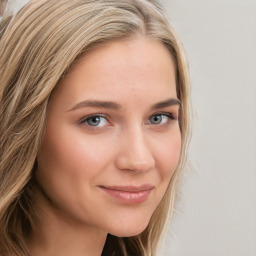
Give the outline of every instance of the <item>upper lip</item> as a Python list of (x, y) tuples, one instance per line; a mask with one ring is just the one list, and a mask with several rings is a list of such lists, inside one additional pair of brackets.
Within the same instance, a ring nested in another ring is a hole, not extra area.
[(124, 186), (99, 186), (102, 188), (112, 190), (128, 192), (138, 192), (151, 190), (155, 187), (153, 185), (149, 184), (144, 184), (142, 185), (136, 186), (132, 185)]

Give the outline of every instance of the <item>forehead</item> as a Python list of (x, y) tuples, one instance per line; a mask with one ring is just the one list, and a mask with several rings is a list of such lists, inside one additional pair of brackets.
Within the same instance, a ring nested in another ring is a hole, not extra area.
[(116, 41), (107, 43), (85, 54), (72, 66), (69, 72), (61, 82), (55, 93), (60, 94), (67, 99), (71, 99), (76, 102), (85, 98), (92, 98), (96, 97), (105, 100), (111, 100), (116, 97), (122, 100), (127, 100), (127, 96), (132, 97), (136, 100), (140, 100), (143, 94), (144, 101), (146, 97), (150, 97), (151, 101), (155, 99), (157, 101), (159, 97), (176, 97), (176, 91), (175, 64), (171, 55), (167, 48), (159, 41), (142, 38)]

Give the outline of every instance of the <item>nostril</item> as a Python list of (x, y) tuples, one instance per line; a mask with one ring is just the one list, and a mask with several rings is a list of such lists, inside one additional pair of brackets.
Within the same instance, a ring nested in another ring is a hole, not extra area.
[(132, 165), (132, 170), (135, 171), (140, 171), (144, 172), (149, 171), (153, 168), (154, 165), (153, 162), (150, 161), (146, 162), (147, 161), (139, 163), (134, 163), (133, 167)]
[(130, 151), (124, 152), (117, 157), (117, 165), (118, 169), (124, 170), (128, 170), (138, 172), (145, 172), (149, 171), (155, 167), (155, 161), (153, 155), (150, 154), (150, 152), (147, 152), (147, 154), (136, 154), (136, 152), (132, 153), (131, 150)]
[(147, 172), (155, 167), (155, 162), (154, 149), (150, 145), (153, 143), (150, 143), (150, 138), (146, 136), (140, 126), (133, 125), (120, 137), (119, 143), (116, 149), (116, 164), (118, 169), (122, 170), (126, 170), (140, 172)]

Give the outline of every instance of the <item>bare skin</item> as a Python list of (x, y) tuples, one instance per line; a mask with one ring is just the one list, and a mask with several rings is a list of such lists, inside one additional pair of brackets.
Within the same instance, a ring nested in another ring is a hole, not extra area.
[(78, 255), (88, 255), (97, 256), (101, 255), (102, 250), (105, 242), (106, 236), (106, 232), (102, 232), (102, 230), (97, 230), (81, 223), (79, 223), (69, 219), (61, 210), (55, 209), (51, 211), (46, 210), (48, 206), (52, 208), (52, 207), (47, 199), (42, 196), (38, 202), (39, 210), (43, 216), (42, 222), (40, 224), (40, 228), (35, 232), (33, 237), (28, 241), (30, 254), (32, 256), (43, 256), (47, 255), (51, 256), (56, 255)]
[(41, 149), (38, 155), (38, 168), (36, 172), (36, 178), (42, 192), (38, 192), (37, 201), (41, 220), (29, 243), (32, 256), (81, 255), (100, 256), (108, 233), (118, 236), (133, 236), (142, 232), (147, 226), (151, 217), (164, 195), (179, 160), (181, 141), (178, 119), (179, 103), (176, 92), (175, 67), (169, 52), (160, 42), (143, 38), (111, 42), (93, 51), (73, 65), (69, 73), (60, 84), (54, 93), (49, 104), (47, 126)]

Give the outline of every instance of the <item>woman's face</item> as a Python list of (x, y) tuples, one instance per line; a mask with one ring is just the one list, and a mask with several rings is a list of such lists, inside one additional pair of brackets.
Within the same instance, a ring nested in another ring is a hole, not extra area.
[(175, 67), (169, 51), (159, 42), (141, 38), (111, 42), (91, 52), (74, 64), (69, 73), (58, 86), (50, 101), (46, 131), (38, 157), (37, 179), (44, 193), (51, 202), (46, 210), (57, 213), (69, 219), (70, 223), (74, 222), (110, 233), (117, 236), (130, 236), (138, 234), (146, 228), (153, 213), (163, 197), (179, 160), (181, 144), (181, 138), (178, 120), (179, 104), (176, 93), (175, 72)]

